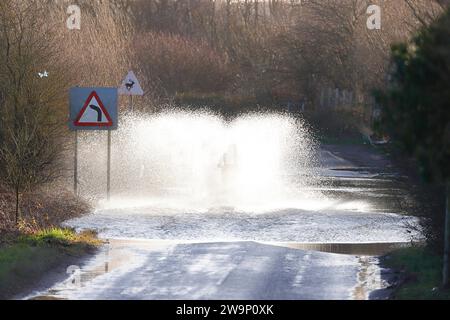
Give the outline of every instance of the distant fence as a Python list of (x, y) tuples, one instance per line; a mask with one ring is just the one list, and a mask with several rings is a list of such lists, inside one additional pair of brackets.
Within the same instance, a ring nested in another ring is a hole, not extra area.
[(354, 107), (356, 103), (353, 91), (343, 89), (335, 88), (323, 88), (320, 93), (319, 106), (324, 109), (350, 109)]
[(381, 106), (377, 104), (373, 96), (370, 95), (360, 96), (357, 99), (353, 91), (336, 88), (322, 88), (320, 92), (319, 103), (319, 108), (323, 110), (348, 111), (355, 111), (363, 115), (363, 116), (372, 126), (375, 121), (380, 120), (382, 111), (381, 110)]
[(347, 111), (358, 112), (368, 119), (380, 117), (380, 107), (372, 96), (367, 94), (363, 95), (357, 95), (351, 90), (337, 88), (325, 87), (320, 90), (314, 104), (311, 100), (301, 98), (297, 99), (287, 99), (279, 103), (289, 112), (296, 113), (300, 112), (301, 113), (313, 109), (327, 111), (333, 110), (334, 111)]

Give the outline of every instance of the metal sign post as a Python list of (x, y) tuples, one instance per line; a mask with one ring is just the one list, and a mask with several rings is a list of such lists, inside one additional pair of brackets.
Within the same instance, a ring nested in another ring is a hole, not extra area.
[(110, 200), (111, 182), (111, 131), (117, 129), (118, 123), (118, 92), (117, 88), (85, 88), (75, 87), (70, 90), (70, 118), (69, 125), (70, 129), (75, 131), (74, 172), (74, 193), (78, 196), (78, 130), (108, 130), (107, 155), (107, 199)]
[(75, 196), (78, 196), (78, 132), (76, 129), (74, 136), (75, 136), (74, 153), (74, 192)]
[(108, 130), (107, 152), (107, 198), (108, 202), (110, 200), (111, 184), (111, 130)]

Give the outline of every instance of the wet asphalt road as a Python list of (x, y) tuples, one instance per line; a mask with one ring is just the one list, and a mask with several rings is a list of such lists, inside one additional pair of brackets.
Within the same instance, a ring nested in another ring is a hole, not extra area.
[(367, 299), (372, 291), (385, 287), (375, 258), (306, 251), (271, 245), (252, 242), (210, 243), (195, 243), (185, 244), (115, 241), (108, 245), (94, 258), (87, 262), (79, 272), (53, 287), (50, 291), (35, 292), (27, 298), (90, 299), (207, 299), (269, 300), (273, 299), (300, 300), (310, 300), (333, 299), (337, 300), (358, 299)]

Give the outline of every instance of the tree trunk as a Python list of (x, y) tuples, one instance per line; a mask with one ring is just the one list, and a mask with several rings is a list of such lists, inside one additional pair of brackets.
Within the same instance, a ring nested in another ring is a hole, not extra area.
[(15, 211), (15, 222), (17, 226), (19, 221), (20, 216), (19, 201), (19, 196), (20, 198), (19, 192), (19, 188), (16, 188), (15, 191), (16, 198)]
[(446, 190), (446, 208), (445, 231), (444, 242), (443, 276), (443, 287), (446, 288), (450, 287), (449, 278), (449, 264), (450, 242), (450, 183), (447, 183)]

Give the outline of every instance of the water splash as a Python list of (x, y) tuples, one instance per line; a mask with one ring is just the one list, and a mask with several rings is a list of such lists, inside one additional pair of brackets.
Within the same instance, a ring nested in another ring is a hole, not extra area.
[[(114, 208), (144, 206), (177, 211), (182, 210), (195, 212), (232, 210), (247, 211), (269, 210), (277, 208), (302, 207), (310, 209), (319, 195), (312, 191), (314, 184), (316, 146), (306, 126), (301, 120), (279, 114), (248, 114), (228, 122), (219, 116), (206, 112), (192, 112), (171, 110), (156, 115), (129, 114), (122, 116), (119, 130), (112, 132), (112, 201), (106, 205)], [(82, 134), (80, 145), (80, 187), (82, 196), (96, 200), (104, 199), (106, 182), (106, 134), (101, 132)]]

